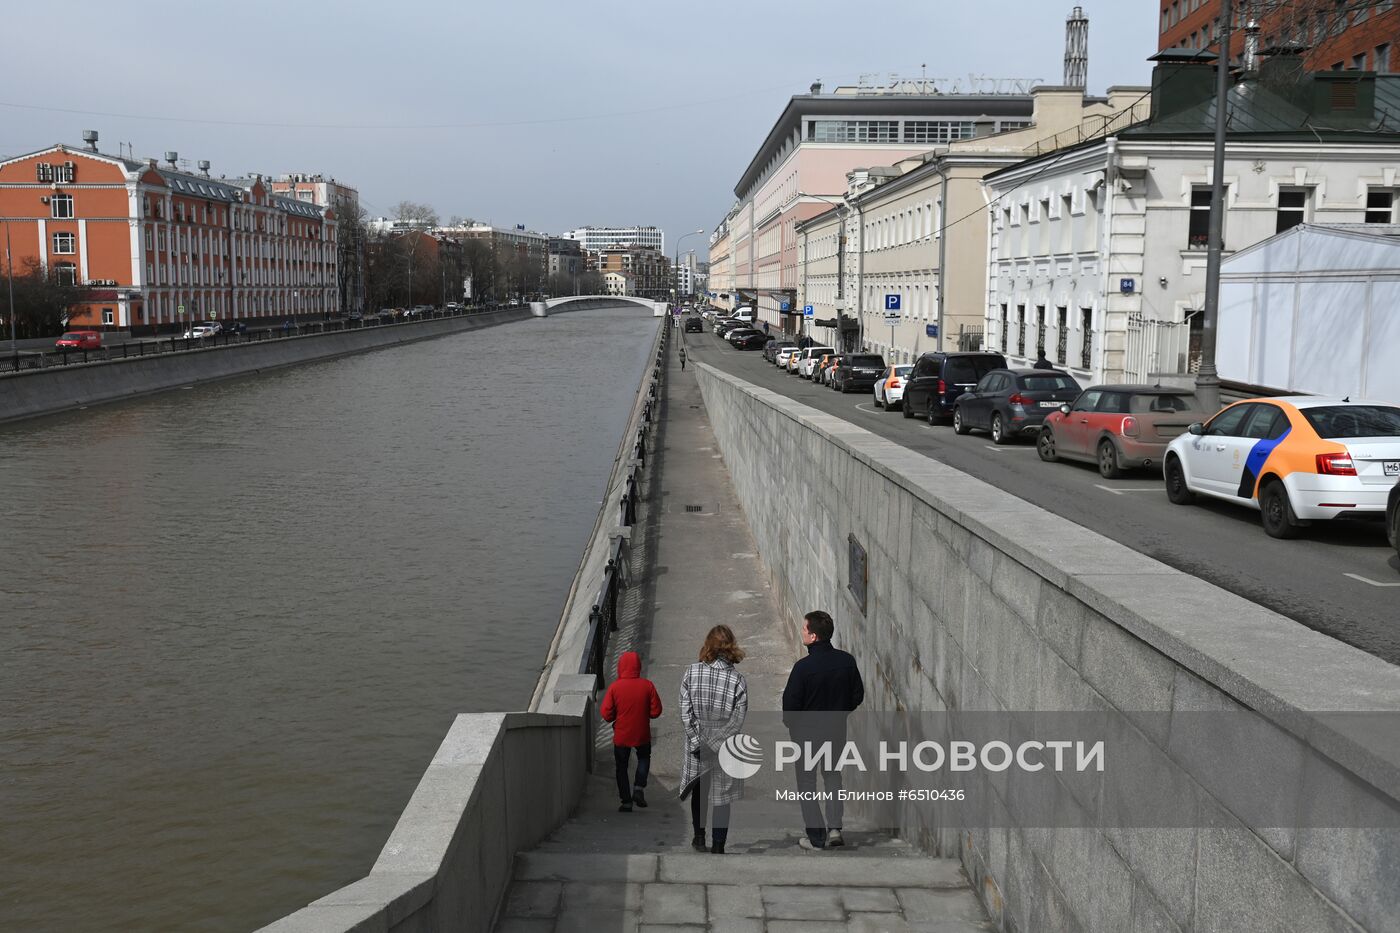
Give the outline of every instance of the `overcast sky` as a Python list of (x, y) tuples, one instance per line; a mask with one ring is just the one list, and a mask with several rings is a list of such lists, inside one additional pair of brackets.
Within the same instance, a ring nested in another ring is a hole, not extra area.
[[(1039, 0), (711, 0), (702, 4), (533, 0), (223, 2), (210, 0), (138, 11), (91, 0), (61, 4), (11, 3), (0, 86), (0, 155), (15, 155), (58, 142), (81, 144), (81, 129), (98, 129), (106, 153), (129, 141), (139, 158), (176, 150), (184, 160), (210, 159), (213, 174), (321, 172), (357, 187), (371, 216), (389, 212), (402, 199), (429, 202), (445, 220), (455, 214), (556, 233), (583, 224), (656, 223), (666, 230), (668, 253), (679, 234), (716, 225), (733, 201), (733, 187), (789, 98), (820, 78), (827, 88), (856, 82), (861, 74), (943, 77), (981, 75), (1062, 80), (1064, 19), (1074, 4)], [(1156, 41), (1154, 3), (1100, 0), (1084, 4), (1090, 23), (1089, 91), (1100, 94), (1110, 84), (1146, 84)], [(685, 250), (705, 243), (692, 236)]]

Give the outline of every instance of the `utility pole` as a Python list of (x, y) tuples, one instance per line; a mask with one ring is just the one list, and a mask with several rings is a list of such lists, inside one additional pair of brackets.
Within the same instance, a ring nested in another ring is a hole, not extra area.
[(5, 223), (6, 237), (6, 254), (8, 289), (8, 313), (10, 334), (11, 352), (15, 370), (19, 371), (16, 332), (16, 319), (17, 313), (15, 305), (13, 285), (13, 264), (10, 239), (10, 223), (7, 219)]
[(1195, 395), (1209, 417), (1220, 409), (1220, 381), (1216, 365), (1216, 351), (1224, 204), (1224, 173), (1228, 94), (1230, 87), (1230, 48), (1233, 13), (1231, 0), (1221, 0), (1221, 14), (1217, 68), (1212, 184), (1208, 244), (1205, 296), (1202, 320), (1201, 358), (1195, 385)]

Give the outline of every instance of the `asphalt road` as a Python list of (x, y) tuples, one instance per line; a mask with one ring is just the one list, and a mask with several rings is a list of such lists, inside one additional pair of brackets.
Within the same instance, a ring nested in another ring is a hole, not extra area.
[(1400, 664), (1400, 558), (1388, 544), (1381, 524), (1344, 522), (1311, 526), (1302, 538), (1285, 541), (1267, 537), (1254, 510), (1203, 500), (1192, 506), (1175, 506), (1167, 500), (1160, 474), (1140, 471), (1113, 482), (1102, 478), (1092, 464), (1041, 462), (1031, 441), (996, 448), (985, 433), (956, 436), (949, 425), (933, 425), (875, 408), (870, 393), (844, 395), (776, 369), (756, 351), (737, 352), (707, 330), (702, 334), (686, 334), (686, 345), (693, 358), (716, 366), (754, 384), (781, 393), (970, 474), (1173, 567), (1196, 576), (1393, 663)]

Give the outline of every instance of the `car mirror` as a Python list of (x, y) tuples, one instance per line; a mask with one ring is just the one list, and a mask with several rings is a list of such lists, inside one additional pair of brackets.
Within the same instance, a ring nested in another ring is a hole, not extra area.
[(1065, 415), (1069, 415), (1071, 412), (1071, 405), (1067, 404), (1064, 404), (1059, 407), (1060, 412)]
[(1204, 434), (1204, 424), (1199, 422), (1191, 424), (1187, 429), (1188, 434), (1199, 436)]

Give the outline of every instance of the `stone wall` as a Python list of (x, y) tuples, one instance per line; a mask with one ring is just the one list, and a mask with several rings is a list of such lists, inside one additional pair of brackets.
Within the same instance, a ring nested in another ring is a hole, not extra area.
[[(974, 826), (933, 824), (927, 807), (901, 809), (899, 832), (926, 850), (960, 858), (1000, 929), (1025, 933), (1160, 931), (1400, 931), (1400, 829), (1313, 829), (1301, 814), (1310, 800), (1327, 799), (1366, 816), (1352, 825), (1396, 824), (1400, 791), (1400, 746), (1387, 718), (1368, 734), (1354, 719), (1318, 717), (1316, 710), (1400, 710), (1400, 670), (1069, 522), (976, 479), (845, 422), (701, 364), (695, 367), (723, 455), (783, 608), (794, 615), (824, 607), (836, 618), (839, 645), (854, 652), (866, 675), (868, 704), (879, 710), (1117, 710), (1133, 721), (1150, 777), (1183, 808), (1185, 828), (1127, 829), (1096, 824), (1082, 788), (1064, 787), (1054, 806), (1090, 810), (1083, 829), (1050, 829), (1017, 821), (1021, 804), (997, 781), (978, 786), (1007, 817)], [(1280, 770), (1279, 784), (1261, 789), (1298, 802), (1297, 825), (1252, 830), (1224, 804), (1209, 762), (1171, 741), (1175, 718), (1199, 710), (1234, 710), (1262, 724), (1262, 745), (1229, 750), (1239, 756), (1283, 755), (1304, 745), (1325, 762), (1320, 769)], [(848, 535), (854, 535), (868, 554), (868, 598), (863, 614), (848, 589)]]
[(422, 321), (252, 342), (24, 371), (0, 376), (0, 422), (38, 416), (142, 395), (198, 383), (215, 381), (303, 363), (343, 356), (531, 318), (528, 307)]

